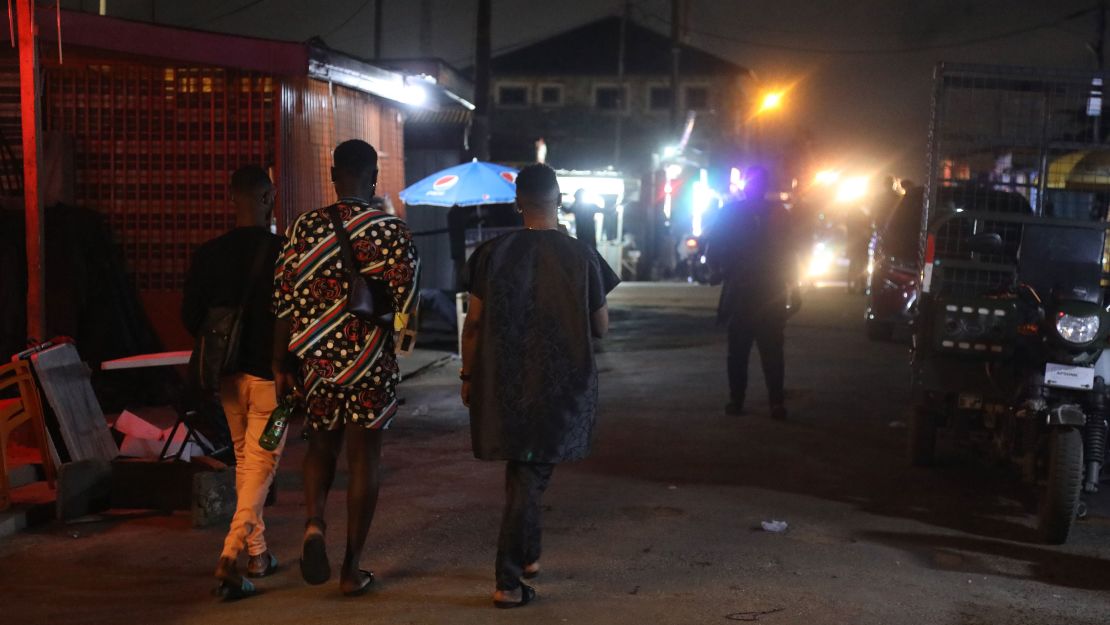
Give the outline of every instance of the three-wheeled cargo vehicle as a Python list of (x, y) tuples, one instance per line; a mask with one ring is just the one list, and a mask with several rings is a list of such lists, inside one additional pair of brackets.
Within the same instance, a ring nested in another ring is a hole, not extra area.
[(1110, 326), (1106, 297), (1107, 209), (1110, 204), (1110, 149), (1103, 147), (1108, 133), (1102, 122), (1101, 73), (941, 64), (937, 70), (930, 144), (930, 171), (924, 198), (919, 256), (920, 270), (912, 359), (915, 408), (908, 439), (910, 461), (921, 466), (933, 460), (938, 433), (1019, 468), (1024, 478), (1038, 489), (1038, 526), (1046, 542), (1063, 543), (1083, 509), (1082, 493), (1097, 491), (1106, 454), (1107, 420), (1110, 415), (1110, 356), (1106, 356)]

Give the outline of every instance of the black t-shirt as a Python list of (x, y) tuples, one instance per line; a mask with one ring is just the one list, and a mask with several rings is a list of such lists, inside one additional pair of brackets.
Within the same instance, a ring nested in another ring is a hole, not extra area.
[(785, 300), (790, 286), (798, 282), (797, 244), (790, 214), (780, 203), (763, 200), (746, 200), (725, 206), (714, 228), (709, 243), (709, 261), (722, 272), (725, 284), (722, 294), (722, 306), (734, 312), (772, 301)]
[[(202, 245), (194, 253), (186, 280), (182, 310), (182, 318), (187, 330), (195, 336), (203, 323), (208, 310), (214, 307), (236, 307), (241, 302), (245, 290), (250, 289), (242, 320), (240, 344), (240, 361), (238, 371), (266, 379), (272, 379), (272, 361), (274, 318), (271, 308), (271, 296), (275, 266), (281, 247), (282, 239), (263, 227), (239, 227)], [(261, 266), (253, 282), (250, 274), (256, 263), (259, 252), (263, 255)]]
[(468, 264), (469, 292), (482, 301), (483, 309), (476, 360), (472, 365), (471, 420), (475, 455), (482, 459), (560, 462), (584, 458), (589, 451), (597, 407), (597, 374), (592, 347), (591, 314), (606, 305), (606, 296), (620, 280), (593, 248), (556, 230), (521, 230), (497, 238), (476, 249)]

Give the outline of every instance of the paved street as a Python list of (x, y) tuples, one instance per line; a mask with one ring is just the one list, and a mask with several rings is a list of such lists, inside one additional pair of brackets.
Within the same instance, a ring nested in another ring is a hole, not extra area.
[[(493, 554), (501, 504), (501, 466), (472, 460), (465, 412), (456, 400), (455, 365), (422, 374), (402, 387), (408, 404), (387, 441), (385, 482), (365, 561), (379, 576), (378, 588), (362, 599), (342, 599), (335, 584), (307, 588), (295, 567), (303, 521), (298, 470), (304, 443), (293, 444), (281, 467), (279, 504), (267, 510), (268, 538), (284, 565), (258, 598), (225, 606), (208, 595), (223, 529), (192, 530), (187, 516), (137, 516), (95, 524), (50, 527), (0, 542), (0, 621), (6, 624), (87, 623), (446, 624), (450, 623), (701, 624), (754, 621), (776, 625), (946, 624), (1105, 624), (1110, 617), (1110, 519), (1101, 501), (1065, 547), (1036, 544), (1025, 492), (1004, 475), (962, 459), (932, 470), (906, 468), (902, 455), (908, 380), (904, 346), (868, 343), (861, 328), (862, 300), (831, 287), (812, 294), (788, 331), (789, 422), (770, 421), (760, 378), (755, 377), (748, 417), (725, 417), (724, 338), (713, 326), (714, 291), (708, 287), (627, 285), (612, 297), (614, 329), (601, 357), (603, 413), (595, 454), (588, 462), (558, 468), (547, 497), (544, 571), (537, 583), (540, 601), (522, 611), (496, 612), (490, 605)], [(342, 556), (344, 482), (341, 477), (330, 507), (330, 552), (334, 563)], [(786, 534), (765, 533), (759, 522), (774, 519), (789, 523)]]

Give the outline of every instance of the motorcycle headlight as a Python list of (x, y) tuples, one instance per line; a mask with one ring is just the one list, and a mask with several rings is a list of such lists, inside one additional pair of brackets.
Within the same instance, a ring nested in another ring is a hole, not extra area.
[(1075, 316), (1064, 313), (1060, 313), (1057, 318), (1056, 329), (1061, 338), (1071, 343), (1080, 344), (1089, 343), (1097, 337), (1100, 329), (1100, 319), (1098, 315), (1086, 316)]

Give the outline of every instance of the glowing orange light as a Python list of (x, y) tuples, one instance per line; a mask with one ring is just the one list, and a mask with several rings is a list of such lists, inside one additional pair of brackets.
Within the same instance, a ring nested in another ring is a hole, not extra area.
[(763, 97), (759, 108), (760, 112), (764, 112), (777, 109), (782, 106), (784, 98), (784, 93), (780, 91), (767, 92)]

